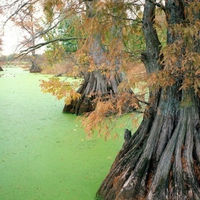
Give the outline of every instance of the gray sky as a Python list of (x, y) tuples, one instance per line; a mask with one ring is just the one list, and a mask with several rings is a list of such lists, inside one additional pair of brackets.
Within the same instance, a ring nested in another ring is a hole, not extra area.
[[(7, 55), (20, 52), (20, 49), (17, 47), (21, 44), (19, 43), (24, 40), (24, 38), (23, 36), (27, 34), (21, 29), (15, 25), (12, 21), (8, 21), (4, 27), (4, 30), (2, 30), (1, 30), (4, 23), (8, 18), (12, 12), (9, 12), (9, 9), (7, 13), (7, 11), (0, 16), (0, 34), (1, 32), (2, 31), (4, 32), (4, 34), (2, 38), (3, 41), (2, 50), (0, 53), (0, 54)], [(0, 7), (3, 3), (5, 4), (7, 0), (0, 0)], [(37, 15), (41, 14), (41, 9), (38, 9), (37, 11)], [(44, 51), (44, 47), (43, 50), (37, 50), (36, 54), (37, 53), (41, 53)], [(10, 4), (12, 0), (8, 0)]]
[(20, 40), (22, 40), (22, 37), (19, 36), (21, 36), (20, 29), (16, 27), (10, 22), (8, 22), (5, 27), (4, 32), (4, 36), (2, 37), (3, 41), (2, 52), (3, 55), (7, 55), (15, 53), (17, 51), (17, 47), (20, 43)]
[[(3, 43), (2, 50), (1, 54), (6, 55), (17, 53), (21, 52), (19, 51), (21, 50), (17, 47), (20, 45), (20, 41), (22, 41), (24, 39), (22, 35), (22, 29), (21, 31), (19, 27), (14, 26), (12, 22), (8, 22), (6, 26), (5, 25), (4, 36), (1, 38), (3, 39)], [(39, 54), (44, 52), (45, 47), (42, 48), (37, 50), (36, 49), (36, 53), (40, 53)]]

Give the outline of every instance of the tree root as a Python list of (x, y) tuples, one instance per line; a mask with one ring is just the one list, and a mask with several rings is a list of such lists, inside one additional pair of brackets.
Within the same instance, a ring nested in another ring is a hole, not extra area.
[(200, 147), (199, 133), (195, 124), (199, 116), (197, 109), (191, 108), (182, 108), (176, 119), (171, 116), (157, 115), (154, 120), (151, 128), (148, 128), (148, 118), (143, 120), (142, 124), (131, 140), (128, 144), (124, 144), (111, 168), (110, 172), (102, 184), (102, 185), (96, 194), (103, 196), (104, 200), (141, 200), (139, 199), (154, 200), (160, 199), (173, 200), (192, 199), (196, 200), (200, 199), (200, 167), (200, 155), (199, 151)]

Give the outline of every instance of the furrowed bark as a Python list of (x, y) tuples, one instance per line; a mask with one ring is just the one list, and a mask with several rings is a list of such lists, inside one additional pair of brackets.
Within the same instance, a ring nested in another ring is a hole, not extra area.
[[(86, 72), (82, 86), (76, 91), (82, 96), (79, 100), (72, 101), (70, 105), (64, 105), (63, 113), (68, 112), (78, 115), (88, 112), (95, 110), (95, 104), (92, 102), (95, 98), (107, 96), (111, 95), (112, 96), (118, 95), (118, 86), (122, 81), (122, 77), (121, 73), (119, 69), (121, 64), (121, 59), (118, 55), (114, 60), (113, 65), (108, 59), (107, 53), (102, 43), (102, 35), (94, 29), (94, 33), (87, 39), (89, 48), (88, 53), (92, 61), (96, 68)], [(97, 16), (98, 12), (96, 4), (99, 2), (95, 0), (90, 1), (86, 1), (87, 15), (89, 20), (99, 16)], [(121, 39), (121, 31), (113, 31), (116, 30), (116, 23), (113, 18), (113, 27), (111, 27), (111, 32), (113, 33), (113, 37), (116, 38), (116, 42), (119, 42)], [(102, 69), (102, 65), (106, 65), (106, 69)], [(114, 2), (114, 5), (120, 1)], [(132, 91), (130, 88), (130, 94)]]
[(118, 86), (121, 81), (120, 75), (116, 72), (115, 75), (113, 75), (109, 77), (102, 74), (101, 71), (95, 71), (91, 72), (88, 72), (85, 77), (84, 81), (81, 86), (77, 91), (77, 92), (81, 94), (81, 98), (79, 100), (73, 101), (72, 101), (70, 105), (65, 105), (63, 109), (63, 113), (69, 112), (78, 115), (88, 112), (93, 111), (95, 108), (95, 104), (93, 103), (93, 99), (99, 97), (112, 94), (113, 95), (117, 94), (118, 92)]
[(158, 38), (158, 37), (155, 27), (154, 29), (155, 11), (155, 5), (149, 1), (147, 0), (145, 1), (145, 5), (143, 17), (143, 27), (144, 35), (146, 43), (146, 51), (141, 54), (141, 59), (145, 65), (147, 72), (150, 73), (154, 72), (163, 68), (163, 66), (161, 63), (162, 59), (162, 55), (160, 55), (161, 44)]
[[(191, 107), (183, 107), (179, 112), (173, 111), (177, 114), (172, 116), (172, 113), (165, 113), (170, 108), (166, 107), (161, 112), (159, 111), (153, 120), (152, 126), (148, 127), (145, 119), (129, 143), (124, 144), (111, 168), (111, 170), (99, 189), (97, 194), (101, 196), (106, 200), (116, 200), (127, 199), (125, 200), (140, 199), (154, 200), (161, 199), (195, 199), (195, 200), (200, 198), (199, 191), (199, 169), (196, 167), (199, 166), (199, 161), (195, 158), (196, 154), (196, 149), (194, 144), (198, 144), (195, 135), (195, 124), (199, 119), (199, 115), (198, 111), (199, 105), (194, 107), (195, 102)], [(166, 144), (160, 144), (159, 142), (163, 137), (165, 138)], [(168, 123), (171, 128), (170, 129), (166, 129)], [(156, 152), (162, 146), (162, 151)], [(169, 137), (165, 137), (163, 136), (164, 132)], [(158, 109), (162, 108), (160, 103)], [(194, 167), (194, 161), (196, 164)]]
[[(169, 86), (152, 91), (150, 87), (150, 97), (155, 97), (155, 100), (147, 110), (148, 115), (144, 115), (144, 118), (139, 128), (133, 135), (128, 143), (124, 143), (121, 150), (117, 156), (113, 164), (109, 173), (96, 194), (100, 196), (105, 200), (162, 200), (183, 200), (189, 199), (196, 200), (200, 199), (200, 120), (200, 102), (192, 87), (185, 89), (181, 88), (184, 78), (184, 75), (175, 79), (175, 85)], [(148, 73), (152, 73), (163, 69), (161, 62), (163, 58), (160, 54), (160, 43), (153, 25), (154, 21), (155, 6), (150, 2), (146, 0), (143, 21), (143, 26), (146, 43), (146, 50), (142, 55), (142, 59), (146, 67)], [(172, 44), (182, 39), (180, 34), (173, 26), (182, 23), (186, 24), (186, 19), (183, 1), (178, 1), (170, 0), (166, 2), (166, 10), (168, 26), (167, 39), (168, 44)], [(173, 65), (174, 69), (180, 69), (182, 56), (184, 56), (185, 50), (183, 44), (181, 55)], [(189, 103), (184, 105), (185, 101)]]

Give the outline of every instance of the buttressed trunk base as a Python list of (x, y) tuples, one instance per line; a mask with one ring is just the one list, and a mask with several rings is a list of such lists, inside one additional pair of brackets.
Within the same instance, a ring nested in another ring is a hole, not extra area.
[(99, 71), (92, 71), (94, 72), (89, 72), (87, 73), (81, 86), (77, 91), (81, 95), (80, 99), (71, 102), (71, 104), (67, 105), (64, 106), (63, 111), (65, 113), (69, 112), (78, 115), (80, 115), (84, 113), (92, 111), (95, 109), (95, 105), (93, 101), (93, 99), (99, 96), (107, 95), (111, 94), (115, 95), (118, 91), (118, 86), (121, 81), (121, 76), (117, 73), (109, 78), (104, 75)]
[[(181, 28), (190, 28), (195, 19), (199, 21), (199, 10), (192, 9), (191, 13), (198, 12), (198, 17), (194, 17), (192, 24), (187, 13), (189, 4), (183, 1), (166, 0), (165, 5), (157, 4), (165, 11), (167, 23), (167, 43), (173, 52), (165, 56), (168, 52), (162, 55), (161, 50), (161, 45), (155, 27), (155, 5), (154, 1), (145, 0), (143, 16), (143, 28), (146, 45), (146, 50), (142, 54), (142, 60), (144, 63), (148, 74), (156, 73), (161, 70), (171, 70), (169, 78), (175, 72), (181, 71), (181, 74), (176, 74), (173, 85), (165, 86), (160, 86), (159, 90), (154, 92), (150, 88), (150, 99), (154, 98), (153, 104), (148, 108), (138, 129), (132, 136), (129, 142), (124, 143), (121, 150), (117, 156), (107, 176), (96, 194), (106, 200), (188, 200), (186, 199), (196, 200), (200, 200), (200, 101), (194, 91), (194, 84), (183, 88), (184, 81), (188, 80), (195, 81), (193, 76), (199, 64), (188, 62), (189, 68), (185, 69), (183, 58), (187, 58), (186, 54), (190, 51), (189, 62), (194, 52), (199, 55), (199, 43), (195, 41), (195, 37), (190, 35), (190, 38), (194, 40), (193, 47), (186, 50), (187, 42), (184, 37), (185, 32)], [(182, 44), (177, 51), (178, 44)], [(173, 61), (167, 65), (168, 60)], [(190, 1), (191, 4), (197, 1)], [(175, 49), (171, 48), (175, 45)], [(197, 36), (199, 37), (199, 31)]]
[(191, 98), (190, 105), (181, 107), (181, 102), (175, 102), (174, 99), (164, 97), (163, 92), (161, 94), (157, 111), (151, 112), (149, 116), (145, 116), (140, 126), (131, 138), (129, 142), (124, 143), (111, 168), (109, 173), (103, 182), (97, 193), (100, 196), (105, 200), (140, 200), (144, 199), (149, 200), (159, 200), (163, 199), (170, 200), (176, 199), (177, 200), (192, 199), (196, 200), (200, 199), (200, 136), (199, 99), (193, 96), (187, 96), (187, 98)]
[(30, 73), (40, 73), (42, 70), (41, 69), (37, 64), (35, 60), (36, 60), (35, 56), (33, 60), (32, 58), (30, 61), (31, 62)]

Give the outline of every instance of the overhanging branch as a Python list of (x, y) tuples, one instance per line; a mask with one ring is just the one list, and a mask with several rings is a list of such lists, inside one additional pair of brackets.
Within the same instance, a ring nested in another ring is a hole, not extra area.
[(36, 45), (32, 46), (27, 49), (23, 50), (20, 52), (20, 56), (22, 56), (26, 55), (31, 52), (42, 47), (52, 43), (59, 42), (63, 42), (71, 40), (85, 40), (85, 38), (75, 37), (70, 37), (68, 38), (57, 38), (52, 40), (46, 41), (48, 42), (43, 42)]

